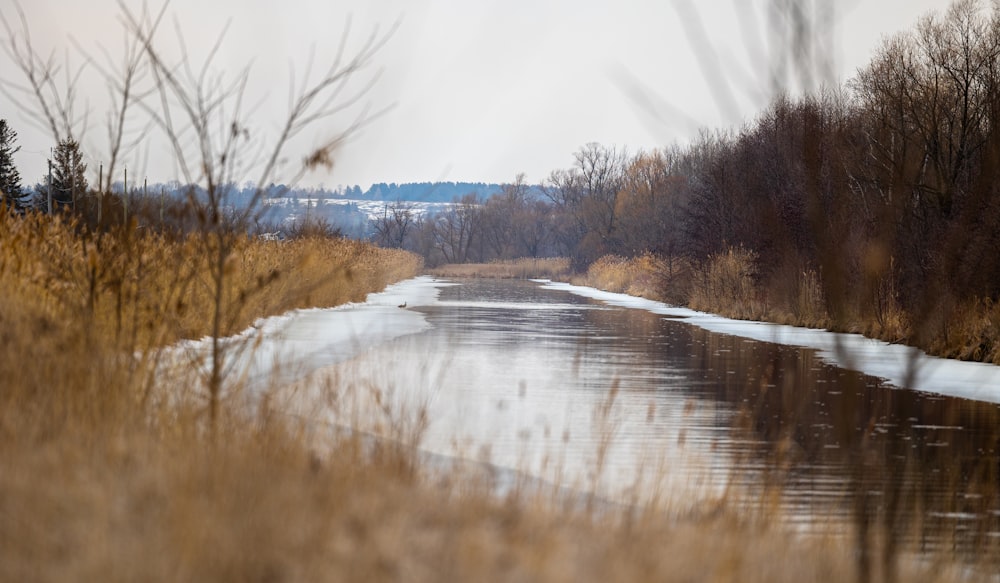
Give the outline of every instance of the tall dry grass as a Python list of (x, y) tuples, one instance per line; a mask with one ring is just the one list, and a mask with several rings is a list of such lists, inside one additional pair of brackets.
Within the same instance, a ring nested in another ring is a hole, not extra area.
[[(109, 233), (82, 232), (72, 220), (29, 213), (24, 219), (5, 215), (0, 218), (0, 272), (7, 297), (15, 297), (55, 321), (84, 321), (91, 336), (127, 341), (138, 347), (156, 346), (182, 338), (197, 338), (211, 332), (205, 309), (212, 299), (208, 265), (214, 251), (204, 239), (194, 236), (177, 239), (150, 231), (125, 229)], [(418, 256), (397, 250), (382, 249), (347, 239), (311, 237), (281, 242), (239, 237), (227, 261), (224, 295), (227, 308), (223, 333), (232, 335), (262, 316), (304, 307), (330, 306), (363, 299), (366, 294), (418, 273), (422, 264)]]
[(674, 257), (659, 257), (649, 253), (633, 258), (627, 258), (611, 255), (602, 257), (589, 266), (587, 273), (574, 279), (577, 284), (593, 286), (608, 291), (640, 296), (675, 304), (687, 304), (690, 300), (693, 273), (692, 264), (688, 260)]
[(693, 279), (690, 306), (695, 309), (709, 311), (714, 307), (721, 306), (724, 315), (740, 319), (760, 319), (764, 316), (765, 303), (757, 285), (757, 253), (743, 248), (730, 248), (726, 252), (711, 256)]
[(966, 301), (954, 306), (943, 306), (944, 313), (932, 322), (933, 328), (928, 345), (928, 350), (946, 357), (996, 364), (1000, 364), (1000, 304), (988, 298)]
[[(0, 396), (0, 433), (15, 443), (65, 434), (113, 431), (124, 424), (143, 424), (160, 413), (150, 409), (158, 349), (179, 339), (202, 337), (212, 331), (212, 280), (208, 269), (213, 253), (198, 236), (174, 239), (153, 232), (123, 229), (104, 234), (82, 230), (70, 219), (28, 213), (24, 218), (0, 212), (0, 335), (3, 341), (0, 372), (6, 386)], [(421, 265), (419, 258), (409, 253), (378, 249), (348, 240), (311, 238), (282, 243), (243, 238), (238, 241), (226, 269), (223, 309), (223, 334), (237, 333), (258, 318), (301, 307), (329, 306), (362, 299), (365, 294), (417, 273)]]
[(649, 514), (629, 521), (572, 510), (558, 511), (541, 501), (515, 497), (503, 500), (446, 486), (430, 487), (416, 476), (399, 471), (393, 460), (360, 455), (352, 442), (334, 444), (334, 455), (315, 457), (289, 427), (228, 428), (212, 448), (190, 433), (102, 441), (97, 444), (62, 443), (4, 454), (7, 470), (0, 477), (0, 576), (4, 580), (58, 581), (75, 580), (129, 581), (228, 580), (261, 581), (645, 581), (842, 581), (851, 579), (849, 550), (835, 542), (802, 542), (777, 530), (749, 526), (725, 517), (673, 524)]

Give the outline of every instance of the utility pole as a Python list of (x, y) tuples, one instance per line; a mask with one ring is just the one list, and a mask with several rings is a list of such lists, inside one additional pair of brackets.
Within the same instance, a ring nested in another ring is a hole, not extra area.
[[(47, 212), (50, 216), (53, 210), (52, 197), (52, 161), (51, 156), (48, 162), (48, 169), (47, 192)], [(50, 152), (51, 155), (51, 149)]]
[(159, 215), (161, 232), (163, 228), (164, 201), (164, 188), (161, 184), (160, 201), (160, 211)]
[(128, 201), (127, 178), (127, 165), (124, 168), (124, 191), (123, 195), (124, 215), (124, 224), (127, 225), (128, 221)]
[(102, 209), (103, 195), (103, 161), (99, 167), (99, 186), (97, 196), (98, 194), (97, 225), (99, 229), (101, 222)]

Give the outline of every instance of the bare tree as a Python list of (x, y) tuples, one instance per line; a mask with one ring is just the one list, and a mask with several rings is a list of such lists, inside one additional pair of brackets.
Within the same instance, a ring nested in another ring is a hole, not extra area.
[(684, 178), (676, 173), (676, 159), (681, 155), (677, 149), (670, 150), (664, 149), (651, 152), (641, 152), (632, 158), (625, 170), (616, 210), (619, 222), (618, 251), (626, 255), (634, 255), (647, 251), (661, 253), (670, 256), (679, 252), (680, 236), (678, 210), (682, 191), (686, 182)]
[[(165, 11), (152, 18), (140, 18), (119, 1), (126, 27), (141, 44), (157, 90), (137, 102), (168, 139), (180, 172), (188, 184), (200, 184), (204, 190), (201, 236), (214, 257), (210, 268), (213, 302), (211, 365), (207, 381), (211, 422), (215, 422), (225, 379), (232, 370), (226, 369), (226, 345), (222, 339), (239, 315), (239, 304), (233, 306), (226, 294), (227, 267), (238, 239), (243, 236), (250, 219), (257, 214), (267, 185), (274, 182), (283, 153), (289, 143), (305, 129), (344, 111), (361, 100), (377, 77), (355, 89), (350, 83), (357, 74), (371, 65), (375, 55), (389, 38), (375, 29), (355, 53), (347, 54), (346, 44), (351, 32), (350, 22), (345, 24), (339, 49), (324, 72), (314, 78), (311, 60), (299, 85), (291, 81), (287, 114), (277, 136), (255, 136), (245, 109), (246, 90), (250, 72), (248, 68), (230, 76), (214, 71), (213, 60), (223, 40), (222, 36), (197, 71), (185, 53), (178, 62), (169, 62), (159, 48), (157, 30)], [(372, 120), (375, 115), (365, 109), (356, 117), (347, 130), (329, 138), (304, 159), (300, 168), (293, 175), (293, 181), (312, 168), (332, 165), (335, 152), (348, 136)], [(255, 168), (257, 172), (255, 192), (247, 205), (228, 217), (224, 216), (233, 185), (244, 183)], [(228, 366), (235, 366), (235, 359), (231, 359)]]
[(582, 209), (589, 234), (596, 234), (600, 239), (602, 253), (614, 248), (614, 240), (618, 226), (617, 199), (621, 189), (627, 157), (627, 153), (614, 147), (606, 147), (590, 142), (573, 155), (581, 177), (584, 194)]
[(607, 147), (594, 143), (588, 143), (574, 154), (575, 164), (571, 169), (553, 171), (543, 188), (543, 193), (554, 205), (558, 219), (555, 224), (556, 237), (565, 255), (569, 256), (577, 269), (583, 268), (602, 255), (615, 250), (618, 225), (617, 201), (622, 185), (627, 153), (614, 147)]
[[(123, 1), (118, 1), (125, 35), (125, 53), (117, 66), (110, 58), (98, 67), (113, 97), (107, 118), (111, 171), (127, 150), (154, 129), (167, 141), (179, 176), (189, 187), (188, 202), (198, 220), (197, 232), (210, 263), (208, 287), (212, 290), (211, 357), (205, 378), (210, 424), (215, 427), (226, 381), (238, 359), (228, 357), (244, 347), (222, 341), (239, 319), (244, 303), (239, 299), (263, 291), (263, 285), (234, 292), (228, 278), (235, 247), (262, 211), (260, 202), (282, 167), (287, 148), (303, 131), (359, 106), (379, 76), (374, 72), (365, 81), (356, 78), (372, 66), (375, 57), (394, 31), (382, 32), (376, 27), (353, 52), (347, 49), (352, 30), (350, 20), (343, 27), (340, 45), (328, 65), (317, 73), (311, 58), (299, 80), (290, 78), (287, 113), (274, 136), (253, 126), (247, 104), (250, 67), (229, 73), (215, 63), (226, 34), (220, 34), (209, 54), (197, 64), (187, 52), (179, 31), (180, 57), (169, 60), (159, 33), (170, 3), (165, 1), (158, 12), (135, 12)], [(73, 108), (82, 67), (59, 81), (60, 68), (52, 57), (43, 58), (35, 51), (22, 10), (16, 5), (22, 28), (17, 32), (5, 16), (2, 20), (10, 40), (5, 49), (26, 78), (22, 85), (7, 81), (1, 86), (5, 94), (16, 99), (38, 124), (49, 129), (56, 141), (82, 133), (84, 127)], [(361, 107), (346, 129), (329, 136), (290, 170), (290, 183), (311, 169), (332, 166), (337, 150), (345, 140), (383, 112)], [(240, 184), (253, 184), (251, 199), (238, 207), (230, 203)]]
[(518, 256), (536, 258), (551, 254), (553, 222), (551, 205), (542, 200), (529, 200), (514, 216), (515, 234), (517, 241)]
[(482, 214), (481, 206), (475, 193), (470, 193), (460, 199), (448, 210), (438, 215), (434, 221), (435, 246), (440, 252), (445, 260), (450, 263), (464, 263), (475, 258), (474, 251), (476, 246), (481, 243), (481, 234), (480, 230)]
[(416, 216), (413, 209), (413, 205), (399, 201), (385, 205), (382, 216), (371, 221), (374, 232), (374, 240), (381, 246), (392, 248), (403, 248), (409, 235), (415, 226)]
[(527, 195), (528, 187), (525, 181), (525, 175), (522, 173), (517, 175), (513, 183), (503, 185), (500, 193), (491, 196), (483, 206), (482, 215), (482, 236), (493, 258), (502, 259), (510, 259), (515, 252), (516, 236), (515, 232), (518, 226), (516, 221), (527, 203)]

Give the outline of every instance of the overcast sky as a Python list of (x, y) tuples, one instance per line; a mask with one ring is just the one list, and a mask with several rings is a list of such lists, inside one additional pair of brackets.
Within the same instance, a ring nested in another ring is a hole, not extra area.
[[(522, 171), (530, 182), (542, 181), (553, 169), (570, 167), (573, 152), (589, 141), (636, 150), (688, 141), (703, 127), (736, 126), (760, 112), (778, 87), (800, 90), (800, 76), (772, 74), (790, 44), (781, 38), (781, 21), (770, 7), (790, 0), (348, 0), (173, 0), (168, 10), (184, 34), (191, 56), (203, 56), (224, 25), (230, 25), (216, 62), (220, 71), (236, 71), (252, 62), (249, 100), (258, 105), (250, 125), (263, 131), (275, 128), (287, 96), (289, 70), (301, 76), (311, 49), (321, 64), (335, 52), (349, 15), (351, 47), (378, 27), (383, 32), (398, 25), (370, 69), (357, 78), (357, 88), (378, 73), (378, 82), (363, 100), (374, 109), (391, 108), (337, 153), (334, 169), (307, 175), (304, 183), (328, 185), (428, 181), (509, 181)], [(866, 63), (884, 36), (913, 27), (920, 15), (948, 7), (942, 0), (837, 0), (824, 5), (811, 43), (825, 49), (813, 80), (844, 82)], [(76, 45), (101, 58), (100, 45), (114, 55), (122, 46), (117, 4), (110, 0), (21, 0), (37, 48), (81, 62)], [(31, 125), (5, 97), (0, 112), (19, 133), (19, 165), (25, 184), (41, 180), (52, 139)], [(106, 91), (96, 79), (82, 81), (79, 109), (90, 112), (83, 144), (94, 174), (105, 149)], [(143, 156), (134, 155), (128, 164), (154, 181), (174, 178), (164, 145), (150, 141)], [(295, 161), (308, 146), (346, 126), (352, 119), (349, 114), (314, 127), (288, 158)], [(20, 81), (19, 74), (4, 54), (0, 63), (2, 79)], [(176, 44), (172, 27), (161, 38), (164, 45)], [(0, 10), (17, 24), (9, 1)], [(137, 11), (142, 3), (127, 0)]]

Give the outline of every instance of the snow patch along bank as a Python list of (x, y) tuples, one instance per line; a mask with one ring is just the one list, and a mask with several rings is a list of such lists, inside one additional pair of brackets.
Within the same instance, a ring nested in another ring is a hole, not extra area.
[(1000, 366), (933, 357), (916, 348), (867, 338), (859, 334), (832, 333), (828, 331), (761, 322), (736, 320), (629, 295), (602, 291), (593, 288), (543, 280), (532, 280), (543, 284), (543, 288), (567, 292), (604, 302), (609, 305), (634, 309), (642, 309), (662, 316), (681, 319), (686, 323), (714, 332), (766, 342), (815, 349), (822, 360), (840, 367), (885, 379), (894, 386), (951, 396), (996, 403), (1000, 403)]
[[(409, 309), (436, 303), (440, 287), (448, 285), (425, 275), (388, 286), (383, 292), (369, 294), (364, 303), (352, 303), (330, 308), (317, 308), (296, 310), (280, 315), (261, 319), (239, 334), (223, 340), (226, 350), (226, 370), (244, 379), (247, 387), (253, 392), (294, 381), (314, 371), (349, 359), (374, 347), (406, 335), (419, 333), (431, 327), (422, 313)], [(173, 349), (173, 362), (193, 362), (205, 372), (210, 365), (211, 337), (199, 340), (179, 342)]]

